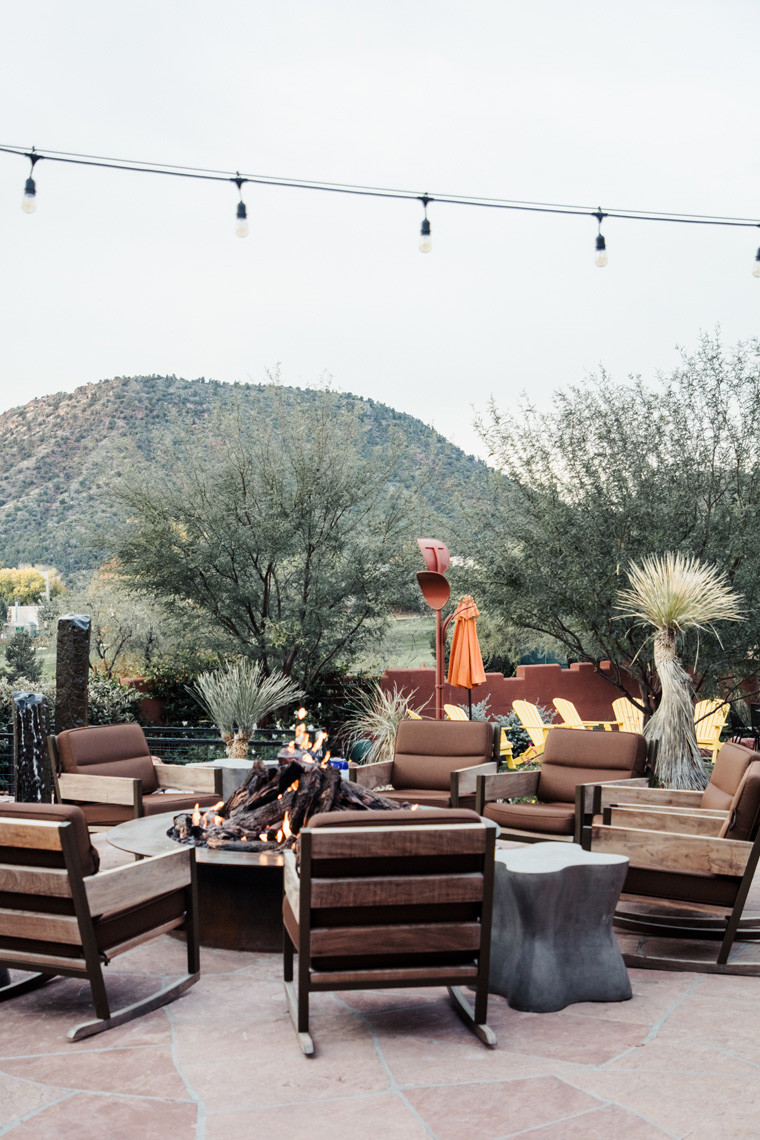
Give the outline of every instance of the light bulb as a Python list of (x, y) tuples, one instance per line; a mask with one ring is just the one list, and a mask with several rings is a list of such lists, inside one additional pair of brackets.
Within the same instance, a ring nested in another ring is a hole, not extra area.
[(420, 253), (428, 253), (432, 250), (432, 245), (429, 220), (425, 218), (421, 225), (419, 249)]
[(595, 263), (597, 267), (605, 267), (608, 263), (608, 259), (606, 249), (605, 239), (603, 235), (599, 234), (596, 239), (596, 250)]
[(756, 255), (754, 267), (753, 272), (754, 277), (760, 278), (760, 247)]
[(242, 238), (248, 236), (249, 230), (245, 205), (242, 200), (238, 203), (237, 210), (237, 219), (235, 227), (235, 235)]
[(36, 208), (36, 188), (34, 180), (31, 177), (26, 180), (21, 206), (23, 212), (30, 214), (34, 212)]

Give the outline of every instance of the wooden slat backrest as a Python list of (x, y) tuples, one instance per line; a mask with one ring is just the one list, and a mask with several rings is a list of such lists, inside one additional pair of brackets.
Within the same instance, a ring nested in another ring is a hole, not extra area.
[(455, 827), (442, 825), (377, 828), (320, 828), (302, 833), (303, 838), (308, 836), (311, 860), (365, 859), (374, 858), (403, 858), (416, 856), (482, 854), (486, 847), (486, 828), (478, 824), (466, 824)]
[(12, 847), (43, 850), (48, 851), (62, 851), (62, 845), (59, 824), (54, 822), (31, 820), (0, 819), (0, 847)]

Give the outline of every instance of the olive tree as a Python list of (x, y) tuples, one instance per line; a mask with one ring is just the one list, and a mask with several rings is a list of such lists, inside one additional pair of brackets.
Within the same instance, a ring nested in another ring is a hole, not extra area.
[(211, 636), (222, 630), (233, 649), (261, 662), (265, 675), (277, 670), (306, 684), (362, 648), (404, 593), (411, 578), (404, 559), (404, 546), (414, 535), (409, 513), (411, 497), (394, 483), (396, 456), (392, 447), (373, 448), (365, 438), (358, 414), (347, 410), (328, 390), (306, 410), (292, 411), (285, 391), (275, 387), (271, 413), (266, 419), (250, 416), (243, 407), (214, 421), (208, 428), (187, 430), (182, 440), (184, 455), (169, 474), (139, 479), (118, 495), (128, 520), (110, 542), (123, 581), (161, 601), (177, 613), (183, 610), (204, 622)]
[(631, 562), (671, 551), (693, 556), (718, 568), (732, 589), (743, 596), (746, 620), (721, 629), (720, 639), (699, 639), (699, 629), (684, 636), (682, 654), (704, 690), (739, 695), (756, 674), (760, 629), (760, 430), (760, 341), (753, 340), (727, 352), (717, 337), (703, 336), (694, 353), (683, 352), (679, 367), (649, 385), (639, 377), (617, 384), (603, 371), (579, 385), (557, 392), (551, 410), (540, 410), (526, 400), (508, 411), (493, 404), (479, 428), (502, 478), (494, 476), (490, 500), (475, 512), (482, 607), (513, 628), (550, 640), (575, 661), (612, 661), (611, 679), (623, 689), (626, 671), (638, 681), (643, 708), (651, 716), (659, 696), (659, 684), (645, 630), (621, 616), (616, 598)]

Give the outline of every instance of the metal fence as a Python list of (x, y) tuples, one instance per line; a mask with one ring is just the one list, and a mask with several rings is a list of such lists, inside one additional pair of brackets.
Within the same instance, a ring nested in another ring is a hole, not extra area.
[[(207, 761), (226, 755), (226, 748), (216, 729), (212, 727), (164, 726), (146, 726), (145, 733), (148, 746), (154, 755), (169, 762), (182, 764)], [(291, 737), (279, 730), (260, 730), (252, 740), (249, 754), (274, 763), (278, 751)], [(0, 736), (0, 792), (14, 793), (13, 732), (2, 732)]]

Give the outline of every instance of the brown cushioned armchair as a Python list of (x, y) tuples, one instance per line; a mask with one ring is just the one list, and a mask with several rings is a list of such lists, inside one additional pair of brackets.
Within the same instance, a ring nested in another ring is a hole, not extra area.
[[(500, 825), (503, 838), (518, 838), (526, 843), (540, 840), (579, 841), (581, 822), (587, 811), (583, 786), (601, 782), (631, 780), (642, 786), (646, 785), (647, 746), (643, 736), (633, 733), (591, 732), (559, 727), (549, 730), (539, 770), (478, 776), (475, 811)], [(536, 796), (537, 803), (511, 803), (509, 799)]]
[[(197, 802), (202, 809), (211, 807), (221, 799), (222, 769), (154, 763), (141, 726), (134, 723), (70, 729), (48, 738), (59, 802), (74, 802), (80, 806), (90, 826), (109, 827), (139, 816), (191, 809)], [(161, 793), (161, 788), (178, 789), (167, 793)]]
[[(292, 850), (284, 852), (284, 981), (291, 1014), (303, 1053), (314, 1053), (309, 1030), (309, 993), (349, 989), (447, 986), (456, 1011), (487, 1046), (495, 1044), (494, 1035), (486, 1023), (488, 992), (494, 865), (495, 828), (469, 810), (422, 810), (414, 812), (399, 810), (333, 812), (312, 817), (298, 838), (298, 857)], [(466, 985), (474, 989), (474, 1009), (459, 987)], [(294, 950), (298, 956), (297, 988), (293, 982)]]
[(602, 822), (594, 821), (583, 828), (582, 842), (589, 850), (626, 855), (630, 865), (614, 920), (622, 928), (647, 933), (657, 938), (711, 939), (721, 942), (716, 962), (705, 961), (704, 957), (675, 959), (657, 956), (657, 941), (651, 954), (645, 945), (642, 952), (624, 955), (629, 965), (760, 974), (760, 964), (728, 963), (734, 939), (760, 939), (760, 916), (744, 917), (744, 909), (760, 855), (760, 757), (749, 761), (727, 809), (659, 810), (603, 803), (613, 795), (609, 788), (598, 790), (604, 806)]
[(393, 759), (349, 768), (349, 778), (367, 788), (393, 786), (381, 793), (385, 798), (433, 807), (474, 807), (476, 776), (482, 773), (496, 773), (500, 731), (484, 721), (403, 720), (399, 725), (395, 739)]
[[(0, 968), (32, 972), (32, 976), (0, 986), (0, 1001), (31, 991), (58, 975), (86, 978), (90, 985), (97, 1019), (79, 1025), (68, 1033), (69, 1040), (77, 1040), (127, 1022), (172, 1000), (199, 979), (199, 962), (194, 848), (184, 848), (156, 858), (98, 873), (98, 852), (91, 846), (87, 824), (80, 808), (69, 805), (11, 803), (0, 806)], [(119, 1011), (112, 1013), (101, 968), (115, 955), (180, 926), (187, 932), (187, 973), (161, 990)]]

